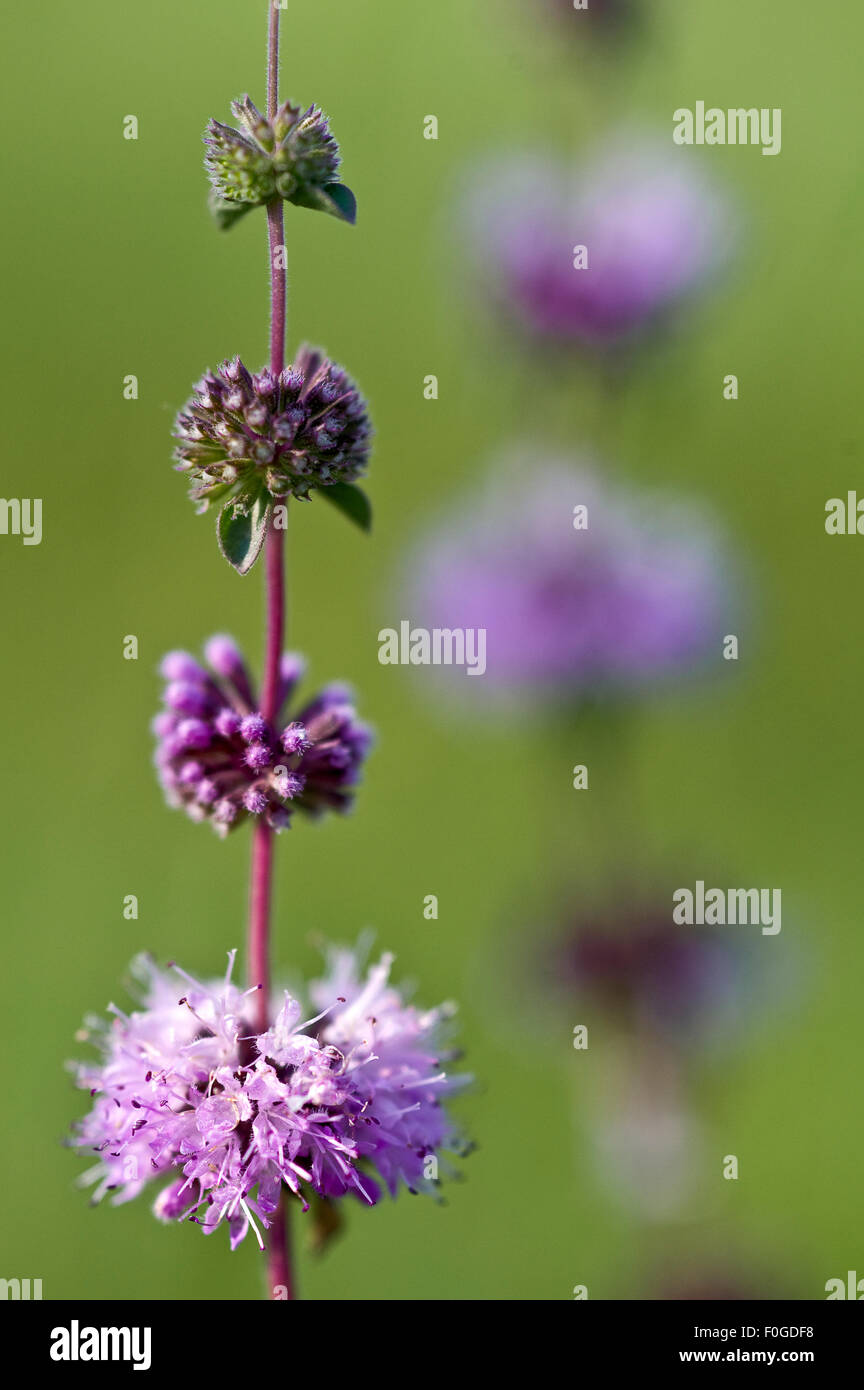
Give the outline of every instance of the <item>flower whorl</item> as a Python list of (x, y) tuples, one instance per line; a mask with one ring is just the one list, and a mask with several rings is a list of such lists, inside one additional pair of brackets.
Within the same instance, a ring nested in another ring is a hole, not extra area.
[(343, 368), (326, 357), (321, 350), (303, 344), (294, 362), (277, 377), (268, 367), (253, 376), (238, 357), (224, 362), (216, 372), (206, 372), (175, 423), (177, 470), (190, 474), (190, 498), (206, 505), (213, 501), (239, 497), (261, 485), (273, 497), (307, 498), (311, 490), (354, 481), (366, 471), (372, 432), (365, 401)]
[(114, 1204), (134, 1199), (152, 1179), (171, 1178), (155, 1200), (155, 1214), (165, 1220), (192, 1220), (209, 1234), (225, 1221), (234, 1249), (252, 1227), (263, 1249), (256, 1218), (267, 1228), (284, 1185), (308, 1207), (307, 1192), (334, 1199), (351, 1193), (370, 1206), (378, 1201), (382, 1191), (372, 1169), (394, 1197), (402, 1184), (412, 1191), (436, 1192), (440, 1149), (464, 1149), (441, 1101), (468, 1080), (442, 1071), (441, 1030), (451, 1011), (446, 1006), (422, 1012), (405, 1002), (388, 980), (392, 958), (387, 956), (368, 972), (353, 951), (332, 956), (327, 978), (312, 987), (313, 998), (325, 1000), (324, 1014), (301, 1023), (301, 1004), (286, 992), (269, 1028), (256, 1035), (250, 998), (232, 983), (233, 951), (225, 981), (201, 983), (174, 966), (182, 986), (145, 956), (132, 965), (143, 992), (142, 1006), (127, 1015), (112, 1006), (112, 1025), (95, 1019), (83, 1036), (94, 1040), (101, 1054), (96, 1063), (75, 1067), (78, 1083), (94, 1097), (91, 1110), (77, 1126), (72, 1146), (99, 1159), (81, 1181), (96, 1184), (94, 1202), (110, 1191)]
[(243, 126), (243, 131), (211, 119), (203, 138), (206, 148), (204, 165), (211, 182), (211, 209), (222, 227), (227, 227), (251, 209), (279, 198), (300, 206), (317, 209), (353, 223), (356, 217), (356, 203), (349, 189), (337, 179), (341, 160), (338, 145), (330, 130), (326, 114), (314, 104), (305, 110), (286, 101), (269, 121), (247, 95), (231, 104), (232, 113)]
[(217, 636), (205, 645), (207, 668), (186, 652), (171, 652), (162, 663), (165, 711), (157, 716), (153, 729), (157, 737), (156, 764), (168, 804), (183, 808), (194, 821), (208, 820), (222, 837), (249, 816), (264, 816), (275, 831), (288, 827), (295, 808), (317, 815), (328, 809), (344, 811), (350, 806), (360, 770), (371, 743), (371, 731), (358, 721), (346, 686), (330, 685), (286, 723), (284, 708), (304, 670), (302, 659), (290, 653), (282, 656), (279, 713), (271, 725), (258, 711), (251, 678), (240, 651), (229, 637)]

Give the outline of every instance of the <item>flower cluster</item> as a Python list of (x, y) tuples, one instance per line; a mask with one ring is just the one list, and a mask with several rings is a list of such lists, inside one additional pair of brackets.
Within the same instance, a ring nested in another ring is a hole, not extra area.
[(579, 460), (540, 455), (528, 448), (499, 463), (482, 493), (434, 532), (411, 554), (415, 608), (427, 627), (486, 629), (487, 667), (483, 680), (465, 682), (508, 700), (545, 698), (569, 703), (587, 696), (629, 693), (719, 655), (730, 607), (727, 559), (710, 518), (691, 504), (613, 485)]
[(550, 19), (571, 25), (571, 32), (574, 36), (581, 36), (586, 25), (592, 33), (596, 27), (603, 33), (616, 30), (636, 18), (635, 0), (588, 0), (588, 7), (577, 11), (573, 0), (539, 0), (538, 8), (546, 12)]
[(170, 653), (162, 662), (165, 711), (155, 718), (157, 768), (169, 805), (183, 807), (193, 820), (209, 822), (223, 836), (249, 816), (264, 816), (275, 831), (287, 827), (296, 808), (311, 813), (348, 809), (371, 739), (370, 729), (358, 722), (349, 691), (343, 685), (330, 685), (289, 720), (283, 711), (304, 671), (302, 659), (290, 653), (282, 657), (278, 715), (272, 725), (258, 712), (252, 680), (239, 649), (229, 637), (218, 636), (206, 643), (205, 654), (209, 669), (185, 652)]
[(459, 1141), (441, 1102), (468, 1078), (450, 1078), (442, 1069), (442, 1026), (452, 1010), (445, 1006), (423, 1012), (408, 1004), (389, 982), (391, 956), (364, 973), (355, 952), (341, 951), (333, 955), (328, 976), (310, 990), (325, 1012), (302, 1023), (300, 1003), (287, 992), (270, 1028), (257, 1035), (252, 1020), (251, 991), (242, 992), (232, 984), (233, 951), (224, 982), (201, 984), (174, 965), (183, 987), (142, 956), (133, 966), (143, 991), (142, 1008), (127, 1015), (112, 1006), (113, 1024), (95, 1021), (89, 1033), (102, 1051), (98, 1064), (76, 1066), (78, 1083), (93, 1094), (93, 1108), (77, 1127), (72, 1146), (100, 1157), (81, 1181), (96, 1184), (94, 1202), (110, 1191), (116, 1204), (135, 1198), (151, 1179), (171, 1178), (156, 1199), (154, 1210), (162, 1219), (194, 1220), (208, 1234), (225, 1221), (234, 1249), (252, 1227), (263, 1249), (256, 1218), (267, 1228), (284, 1184), (307, 1208), (309, 1191), (330, 1199), (350, 1194), (371, 1205), (378, 1201), (384, 1186), (394, 1197), (402, 1184), (412, 1191), (436, 1191), (440, 1150), (459, 1148)]
[(561, 993), (569, 1007), (575, 995), (589, 1001), (626, 1028), (692, 1042), (727, 1036), (732, 1025), (741, 1023), (746, 980), (753, 986), (758, 971), (744, 945), (733, 938), (719, 937), (709, 930), (692, 929), (683, 934), (656, 903), (591, 914), (579, 909), (561, 927), (553, 949), (544, 954), (546, 1000), (550, 990)]
[(586, 169), (539, 158), (508, 159), (506, 167), (486, 171), (473, 185), (468, 209), (479, 263), (491, 297), (510, 321), (535, 342), (553, 347), (612, 348), (634, 340), (659, 324), (720, 267), (730, 238), (729, 215), (720, 198), (698, 173), (649, 143), (633, 144), (616, 142)]
[(353, 481), (366, 471), (372, 432), (365, 401), (345, 371), (317, 349), (304, 344), (293, 363), (277, 376), (267, 368), (253, 376), (238, 357), (222, 363), (218, 371), (206, 373), (175, 422), (177, 470), (190, 475), (190, 496), (205, 508), (209, 503), (243, 497), (263, 486), (272, 497), (308, 498), (310, 490)]
[(211, 206), (221, 225), (226, 227), (246, 212), (279, 197), (296, 205), (315, 208), (353, 223), (357, 209), (351, 192), (338, 179), (340, 153), (323, 110), (314, 105), (304, 110), (285, 101), (270, 122), (247, 96), (232, 103), (232, 113), (243, 127), (241, 131), (211, 119), (203, 138), (206, 147), (205, 166), (212, 185)]

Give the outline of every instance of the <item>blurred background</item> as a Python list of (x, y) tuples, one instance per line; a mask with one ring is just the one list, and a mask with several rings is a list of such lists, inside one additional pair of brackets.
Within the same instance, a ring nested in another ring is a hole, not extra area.
[[(568, 1299), (579, 1284), (594, 1298), (823, 1297), (826, 1280), (860, 1267), (861, 1038), (860, 689), (864, 666), (855, 607), (862, 561), (854, 539), (825, 536), (824, 503), (860, 483), (857, 344), (864, 292), (858, 267), (864, 191), (851, 136), (864, 17), (795, 0), (608, 4), (575, 16), (563, 0), (324, 0), (287, 8), (282, 55), (282, 92), (328, 111), (360, 209), (357, 229), (288, 207), (289, 337), (321, 344), (356, 377), (370, 400), (378, 438), (368, 481), (376, 527), (367, 539), (321, 504), (290, 509), (290, 645), (309, 654), (311, 683), (347, 678), (379, 738), (352, 816), (296, 828), (278, 843), (276, 975), (314, 973), (318, 938), (350, 942), (369, 926), (426, 1003), (457, 998), (467, 1062), (479, 1083), (457, 1111), (479, 1144), (442, 1208), (408, 1197), (350, 1213), (347, 1232), (322, 1258), (300, 1254), (302, 1294), (327, 1299)], [(211, 517), (197, 518), (170, 463), (172, 419), (203, 370), (235, 352), (257, 368), (267, 348), (267, 233), (260, 213), (221, 235), (208, 220), (200, 132), (243, 91), (263, 102), (266, 5), (86, 3), (15, 10), (3, 19), (11, 122), (5, 140), (4, 496), (43, 498), (43, 543), (0, 535), (3, 594), (3, 867), (7, 1016), (2, 1277), (42, 1278), (45, 1298), (253, 1299), (260, 1296), (258, 1249), (154, 1221), (147, 1201), (90, 1210), (62, 1136), (87, 1104), (64, 1069), (83, 1015), (128, 1001), (122, 982), (140, 949), (212, 976), (244, 936), (249, 827), (224, 842), (164, 806), (151, 766), (160, 656), (223, 630), (261, 651), (261, 571), (239, 580), (217, 553)], [(458, 600), (517, 642), (512, 612), (548, 611), (566, 585), (541, 525), (569, 525), (590, 479), (598, 497), (596, 551), (578, 573), (597, 625), (591, 642), (575, 645), (568, 589), (551, 679), (536, 652), (457, 691), (434, 670), (379, 665), (377, 631), (436, 608), (453, 624)], [(671, 931), (671, 892), (696, 883), (783, 888), (783, 932), (724, 927), (683, 941)], [(696, 104), (783, 108), (783, 153), (764, 159), (757, 148), (676, 149), (671, 112)], [(568, 256), (583, 222), (617, 256), (586, 301), (557, 290), (537, 226)], [(639, 634), (694, 592), (705, 597), (660, 662), (619, 663), (618, 618)], [(700, 516), (658, 531), (634, 580), (626, 541), (648, 497)], [(550, 459), (564, 499), (520, 529)], [(501, 540), (528, 592), (500, 594)], [(654, 278), (614, 304), (629, 258)], [(715, 629), (741, 637), (738, 662), (724, 660)], [(573, 790), (573, 765), (589, 765), (590, 791)], [(659, 573), (657, 612), (638, 607)], [(723, 399), (726, 375), (739, 376), (739, 400)], [(589, 1050), (573, 1049), (576, 1025), (589, 1026)], [(738, 1181), (721, 1176), (727, 1154), (740, 1160)], [(139, 897), (138, 920), (123, 919), (125, 895)], [(139, 660), (123, 660), (125, 636), (138, 637)], [(138, 376), (138, 400), (123, 399), (125, 375)], [(439, 896), (438, 920), (423, 918), (426, 895)], [(138, 141), (123, 139), (125, 116), (138, 117)]]

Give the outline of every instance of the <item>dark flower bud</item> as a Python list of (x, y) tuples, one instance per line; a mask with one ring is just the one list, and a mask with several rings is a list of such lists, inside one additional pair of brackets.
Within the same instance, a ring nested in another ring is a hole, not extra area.
[[(366, 500), (352, 484), (366, 472), (372, 432), (364, 399), (346, 373), (319, 350), (303, 346), (295, 363), (277, 376), (266, 368), (253, 377), (238, 358), (222, 364), (217, 373), (207, 373), (177, 418), (174, 431), (176, 468), (190, 476), (190, 496), (204, 511), (212, 503), (221, 503), (219, 534), (222, 551), (239, 572), (246, 573), (258, 556), (272, 500), (291, 496), (304, 500), (317, 488), (362, 526)], [(237, 554), (233, 555), (228, 528), (240, 535)]]

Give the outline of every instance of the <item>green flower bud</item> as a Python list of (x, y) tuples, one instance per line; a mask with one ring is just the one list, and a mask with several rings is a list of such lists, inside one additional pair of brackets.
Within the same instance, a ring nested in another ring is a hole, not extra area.
[(206, 169), (211, 183), (211, 207), (222, 228), (229, 226), (254, 207), (265, 205), (277, 197), (296, 205), (321, 210), (352, 224), (356, 219), (356, 202), (350, 190), (337, 179), (341, 156), (325, 115), (316, 105), (304, 110), (286, 101), (270, 122), (255, 106), (248, 95), (232, 103), (232, 112), (243, 128), (239, 130), (211, 119), (204, 136)]

